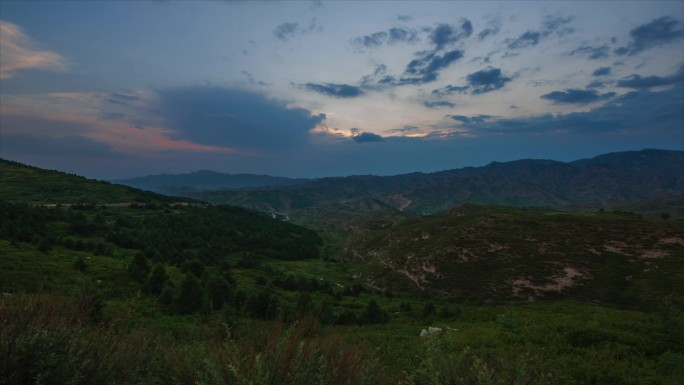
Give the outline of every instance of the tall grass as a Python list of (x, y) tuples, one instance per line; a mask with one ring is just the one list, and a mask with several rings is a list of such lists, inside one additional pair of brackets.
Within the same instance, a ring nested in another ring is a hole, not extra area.
[(11, 384), (199, 384), (207, 385), (222, 384), (316, 384), (335, 385), (372, 383), (372, 361), (363, 344), (349, 344), (337, 335), (320, 335), (314, 321), (302, 321), (289, 326), (276, 322), (268, 335), (257, 340), (247, 339), (235, 340), (227, 337), (231, 333), (215, 333), (201, 340), (178, 339), (145, 328), (120, 315), (101, 320), (93, 319), (92, 304), (74, 302), (69, 298), (40, 294), (7, 296), (0, 298), (0, 383)]

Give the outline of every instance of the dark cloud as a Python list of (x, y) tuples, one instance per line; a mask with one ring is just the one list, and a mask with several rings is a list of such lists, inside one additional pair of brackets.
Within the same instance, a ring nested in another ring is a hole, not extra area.
[(364, 133), (359, 133), (356, 135), (352, 136), (352, 139), (357, 143), (381, 142), (385, 141), (384, 140), (382, 136), (373, 133), (363, 132)]
[(410, 75), (399, 80), (399, 84), (422, 84), (436, 80), (439, 71), (447, 67), (464, 56), (464, 52), (461, 50), (453, 50), (440, 55), (433, 52), (426, 53), (424, 56), (413, 60), (408, 64), (405, 71), (405, 75)]
[(554, 33), (559, 36), (563, 36), (574, 32), (574, 29), (568, 26), (567, 25), (574, 19), (571, 16), (565, 17), (558, 15), (547, 15), (542, 25), (542, 33), (545, 37)]
[(108, 95), (112, 98), (119, 100), (131, 101), (135, 101), (140, 99), (140, 97), (136, 95), (117, 93), (111, 93)]
[(595, 77), (604, 76), (610, 75), (611, 69), (610, 67), (601, 67), (597, 69), (591, 74)]
[(592, 89), (601, 88), (605, 87), (607, 83), (601, 80), (596, 79), (589, 83), (587, 86), (588, 89)]
[(463, 94), (467, 92), (470, 88), (469, 86), (458, 86), (448, 85), (442, 88), (432, 90), (432, 94), (439, 95), (447, 95), (455, 93)]
[(566, 26), (574, 19), (571, 17), (564, 17), (557, 15), (550, 15), (545, 18), (540, 31), (533, 30), (529, 30), (514, 39), (510, 38), (505, 40), (509, 49), (519, 49), (531, 47), (537, 45), (544, 38), (552, 35), (563, 36), (574, 32), (573, 28)]
[(387, 68), (385, 64), (381, 64), (376, 66), (373, 74), (364, 76), (361, 81), (361, 87), (365, 89), (381, 89), (386, 87), (395, 85), (396, 79), (392, 76), (387, 74)]
[(500, 32), (500, 26), (501, 26), (499, 21), (493, 21), (489, 23), (488, 23), (487, 27), (481, 31), (478, 35), (478, 39), (482, 40), (490, 36), (494, 36)]
[(306, 145), (308, 141), (308, 131), (326, 119), (324, 114), (312, 115), (310, 111), (299, 108), (288, 108), (286, 102), (270, 99), (260, 93), (229, 87), (207, 86), (192, 86), (157, 90), (159, 103), (157, 109), (174, 133), (174, 139), (188, 140), (199, 144), (258, 150), (264, 149), (275, 150)]
[(302, 26), (297, 22), (286, 22), (279, 25), (273, 30), (273, 34), (280, 39), (285, 41), (290, 39), (296, 35), (305, 33), (318, 32), (324, 29), (318, 23), (316, 18), (312, 18), (309, 23), (308, 27)]
[(550, 100), (555, 104), (577, 104), (581, 105), (611, 98), (616, 95), (613, 91), (605, 94), (600, 94), (595, 91), (590, 89), (586, 90), (576, 89), (567, 89), (564, 91), (555, 91), (541, 96), (542, 99)]
[(438, 50), (445, 48), (447, 46), (455, 43), (462, 39), (469, 37), (473, 31), (472, 23), (466, 19), (461, 19), (459, 25), (440, 24), (435, 28), (432, 31), (430, 35), (430, 41), (435, 45), (435, 49)]
[(372, 34), (354, 38), (354, 44), (360, 47), (367, 48), (375, 48), (387, 44), (407, 43), (411, 44), (416, 42), (419, 40), (416, 31), (402, 27), (390, 28), (388, 31), (380, 31)]
[(299, 23), (295, 22), (286, 22), (279, 25), (275, 28), (273, 32), (275, 36), (282, 40), (287, 40), (296, 34), (298, 30)]
[(484, 123), (484, 122), (493, 117), (490, 115), (485, 115), (481, 114), (479, 115), (472, 116), (456, 115), (450, 115), (450, 118), (457, 121), (468, 124), (477, 124)]
[[(651, 139), (658, 136), (672, 138), (677, 137), (681, 138), (681, 127), (684, 127), (684, 100), (682, 96), (684, 89), (681, 84), (668, 90), (660, 92), (635, 91), (616, 97), (605, 104), (589, 111), (555, 115), (547, 115), (509, 119), (500, 119), (474, 125), (465, 124), (461, 127), (476, 129), (480, 132), (490, 132), (500, 134), (512, 133), (525, 134), (554, 133), (560, 132), (585, 134), (626, 133), (627, 137), (638, 137)], [(613, 136), (613, 141), (618, 137)]]
[(424, 101), (423, 104), (428, 108), (435, 109), (433, 108), (447, 107), (452, 108), (456, 106), (454, 103), (447, 101)]
[(615, 50), (615, 53), (619, 55), (633, 55), (645, 50), (663, 45), (679, 39), (684, 36), (684, 31), (679, 26), (681, 22), (669, 16), (663, 16), (648, 23), (638, 26), (630, 31), (630, 40), (628, 44)]
[(353, 98), (358, 97), (363, 95), (364, 93), (362, 89), (358, 87), (346, 84), (340, 84), (326, 83), (322, 84), (314, 83), (307, 83), (301, 86), (306, 89), (337, 98)]
[(517, 49), (524, 48), (536, 45), (540, 42), (541, 33), (534, 31), (527, 31), (515, 39), (508, 39), (508, 48), (513, 49)]
[(637, 89), (647, 89), (655, 87), (672, 85), (677, 83), (684, 82), (684, 65), (679, 70), (679, 71), (672, 75), (663, 77), (657, 76), (642, 76), (634, 74), (622, 79), (617, 82), (617, 86), (621, 87)]
[(577, 55), (581, 56), (585, 56), (592, 60), (596, 60), (606, 58), (610, 55), (610, 49), (607, 45), (597, 46), (582, 45), (569, 53), (570, 56)]
[(388, 43), (393, 44), (402, 42), (407, 43), (413, 43), (418, 41), (418, 38), (416, 32), (407, 28), (396, 27), (390, 28), (389, 33)]
[(405, 126), (400, 128), (389, 130), (389, 132), (394, 133), (406, 134), (420, 132), (420, 128), (416, 126), (408, 125)]
[(488, 69), (479, 71), (468, 75), (466, 79), (472, 88), (472, 94), (480, 94), (490, 92), (504, 87), (506, 83), (512, 80), (511, 78), (503, 76), (501, 70), (498, 68), (488, 68)]
[(403, 22), (408, 22), (413, 20), (413, 17), (409, 15), (399, 15), (398, 14), (397, 19)]
[(129, 106), (135, 102), (141, 99), (140, 96), (135, 95), (131, 94), (117, 93), (109, 93), (107, 98), (105, 99), (108, 103), (120, 105)]

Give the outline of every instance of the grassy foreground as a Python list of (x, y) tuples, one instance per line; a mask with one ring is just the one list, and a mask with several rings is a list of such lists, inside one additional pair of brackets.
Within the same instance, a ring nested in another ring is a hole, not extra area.
[(66, 297), (43, 294), (21, 295), (2, 296), (0, 305), (0, 381), (7, 384), (670, 384), (681, 384), (684, 379), (684, 314), (676, 308), (666, 306), (656, 313), (621, 310), (584, 303), (568, 301), (490, 306), (461, 306), (458, 317), (429, 323), (447, 332), (439, 336), (422, 338), (417, 335), (428, 321), (397, 319), (383, 325), (322, 326), (311, 318), (305, 317), (295, 322), (242, 320), (231, 330), (221, 315), (178, 316), (147, 319), (136, 314), (134, 301), (94, 318), (94, 307), (87, 297), (76, 294)]

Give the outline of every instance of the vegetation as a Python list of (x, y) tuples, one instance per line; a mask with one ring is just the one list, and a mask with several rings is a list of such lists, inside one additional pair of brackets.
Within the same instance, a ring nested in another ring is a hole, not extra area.
[(356, 274), (377, 287), (397, 293), (445, 297), (462, 300), (490, 300), (570, 298), (581, 299), (626, 307), (651, 308), (666, 297), (680, 306), (684, 306), (684, 219), (648, 220), (624, 211), (600, 211), (574, 214), (544, 209), (524, 209), (470, 205), (464, 205), (459, 208), (428, 216), (410, 218), (385, 226), (356, 233), (343, 244), (344, 258), (360, 263)]
[[(647, 220), (624, 211), (573, 214), (537, 209), (471, 206), (431, 216), (414, 217), (392, 210), (322, 219), (310, 216), (311, 223), (330, 225), (322, 237), (310, 229), (244, 209), (183, 202), (155, 195), (132, 205), (120, 187), (6, 163), (2, 165), (65, 182), (63, 192), (41, 193), (42, 183), (2, 184), (0, 211), (0, 383), (13, 384), (537, 384), (681, 384), (684, 380), (683, 248), (684, 229), (680, 218)], [(397, 264), (410, 254), (421, 271), (427, 257), (445, 278), (427, 276), (418, 289), (397, 267), (411, 274), (413, 266)], [(569, 265), (586, 274), (575, 286), (546, 292), (538, 288), (555, 283), (552, 276)], [(474, 252), (472, 267), (448, 263), (461, 246)], [(513, 278), (524, 276), (529, 287), (515, 295)], [(424, 339), (419, 333), (426, 327), (439, 327), (442, 332)], [(87, 197), (91, 187), (93, 203), (69, 201), (69, 195)], [(497, 292), (490, 282), (504, 282)], [(544, 242), (544, 252), (534, 251)]]
[(146, 203), (177, 202), (182, 199), (169, 197), (124, 186), (111, 184), (107, 182), (91, 180), (80, 176), (56, 171), (49, 171), (0, 158), (0, 198), (5, 201), (44, 204), (115, 204)]

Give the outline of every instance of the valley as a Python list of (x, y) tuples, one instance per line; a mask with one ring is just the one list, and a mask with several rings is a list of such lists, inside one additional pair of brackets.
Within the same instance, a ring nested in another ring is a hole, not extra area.
[[(428, 174), (327, 178), (284, 185), (200, 191), (191, 186), (165, 186), (184, 196), (168, 196), (1, 160), (0, 214), (0, 315), (1, 377), (5, 383), (301, 384), (306, 383), (349, 384), (606, 384), (679, 384), (684, 377), (684, 241), (682, 152), (648, 150), (640, 152), (612, 154), (578, 162), (522, 161)], [(437, 337), (420, 337), (421, 330), (430, 326), (443, 330)]]

